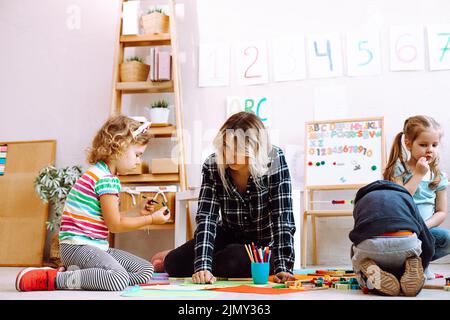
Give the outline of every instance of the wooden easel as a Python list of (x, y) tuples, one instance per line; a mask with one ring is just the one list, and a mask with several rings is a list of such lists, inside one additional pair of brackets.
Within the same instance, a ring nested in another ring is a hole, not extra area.
[[(315, 203), (320, 202), (315, 200), (315, 193), (322, 191), (334, 191), (357, 190), (364, 186), (372, 181), (368, 181), (364, 183), (334, 184), (326, 184), (322, 185), (318, 184), (309, 184), (308, 177), (308, 157), (305, 155), (305, 180), (304, 195), (303, 199), (304, 207), (302, 224), (301, 247), (301, 264), (302, 268), (305, 268), (307, 264), (307, 248), (308, 226), (308, 217), (311, 217), (312, 233), (312, 259), (313, 265), (317, 265), (318, 261), (317, 256), (317, 237), (316, 218), (343, 217), (352, 216), (353, 212), (352, 210), (328, 210), (316, 209)], [(351, 119), (335, 120), (311, 122), (306, 123), (305, 128), (305, 148), (308, 149), (308, 141), (307, 136), (308, 132), (307, 128), (311, 125), (318, 125), (334, 123), (361, 122), (379, 121), (381, 128), (381, 148), (380, 152), (381, 160), (381, 172), (383, 172), (385, 167), (385, 153), (385, 145), (384, 120), (381, 116), (377, 118)], [(381, 175), (378, 179), (382, 179)]]

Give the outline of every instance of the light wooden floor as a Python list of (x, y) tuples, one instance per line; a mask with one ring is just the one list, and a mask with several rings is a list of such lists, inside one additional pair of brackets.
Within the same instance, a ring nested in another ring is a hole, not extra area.
[[(350, 300), (383, 299), (422, 299), (445, 300), (450, 299), (450, 292), (442, 290), (422, 290), (420, 294), (415, 298), (397, 297), (383, 297), (375, 295), (365, 295), (360, 290), (346, 291), (331, 289), (312, 292), (303, 292), (284, 295), (265, 295), (251, 294), (223, 293), (216, 299), (225, 300), (231, 299), (248, 300), (317, 300)], [(0, 268), (0, 300), (32, 300), (37, 299), (48, 300), (112, 300), (119, 299), (123, 300), (136, 299), (144, 299), (142, 298), (126, 298), (120, 296), (121, 292), (103, 292), (81, 291), (55, 291), (49, 292), (45, 291), (35, 292), (17, 292), (14, 285), (16, 274), (23, 268)], [(450, 264), (431, 264), (431, 271), (442, 274), (448, 278), (450, 275)], [(444, 284), (445, 279), (438, 279), (426, 282), (432, 284)], [(327, 268), (342, 268), (334, 266), (320, 266), (319, 269)]]

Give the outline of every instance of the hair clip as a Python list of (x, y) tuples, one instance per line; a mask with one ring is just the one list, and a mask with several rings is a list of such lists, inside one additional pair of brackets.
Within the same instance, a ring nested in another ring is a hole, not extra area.
[(145, 133), (148, 129), (148, 128), (151, 124), (151, 122), (145, 121), (143, 124), (134, 131), (132, 133), (133, 138), (134, 138), (138, 135), (142, 133)]

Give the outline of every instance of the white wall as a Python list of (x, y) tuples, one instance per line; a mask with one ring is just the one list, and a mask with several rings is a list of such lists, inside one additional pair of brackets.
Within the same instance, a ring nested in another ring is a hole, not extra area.
[[(449, 23), (450, 2), (444, 0), (344, 1), (321, 0), (317, 1), (219, 0), (184, 0), (184, 15), (177, 19), (182, 62), (181, 67), (184, 110), (184, 125), (192, 134), (192, 141), (185, 147), (194, 160), (188, 167), (188, 180), (190, 185), (200, 185), (200, 166), (203, 156), (210, 147), (210, 138), (225, 120), (225, 97), (232, 95), (263, 95), (269, 98), (276, 113), (272, 122), (274, 141), (286, 150), (295, 189), (300, 189), (302, 179), (303, 123), (313, 119), (314, 109), (331, 86), (344, 98), (350, 117), (385, 116), (387, 145), (400, 129), (405, 117), (422, 112), (436, 117), (447, 132), (450, 122), (447, 107), (450, 95), (449, 71), (433, 72), (428, 71), (390, 72), (388, 66), (388, 27), (395, 24)], [(89, 146), (93, 136), (108, 115), (111, 92), (113, 58), (118, 2), (109, 0), (43, 0), (38, 3), (30, 0), (9, 1), (0, 0), (0, 38), (2, 42), (0, 54), (0, 141), (50, 139), (57, 139), (56, 165), (63, 166), (86, 163), (84, 149)], [(205, 42), (269, 39), (281, 35), (354, 31), (369, 26), (380, 29), (383, 60), (383, 70), (380, 76), (351, 78), (345, 77), (277, 83), (270, 78), (268, 85), (248, 86), (237, 86), (233, 73), (230, 86), (217, 88), (198, 88), (198, 43)], [(333, 218), (319, 223), (319, 261), (330, 264), (348, 264), (348, 232), (352, 226), (352, 218), (338, 219)], [(141, 234), (123, 238), (122, 243), (126, 248), (137, 242), (136, 251), (144, 257), (149, 257), (153, 252), (173, 246), (172, 233), (157, 231), (148, 236)], [(134, 113), (146, 114), (143, 109), (149, 97), (142, 96), (124, 101)], [(65, 12), (74, 5), (80, 9), (80, 29), (71, 30), (66, 26), (71, 14)], [(443, 140), (443, 169), (450, 168), (447, 148), (449, 136), (448, 132)], [(149, 149), (151, 154), (163, 154), (163, 149), (152, 143)], [(300, 210), (296, 204), (296, 221), (300, 223)], [(340, 116), (330, 113), (330, 119)], [(295, 236), (300, 237), (300, 227)]]

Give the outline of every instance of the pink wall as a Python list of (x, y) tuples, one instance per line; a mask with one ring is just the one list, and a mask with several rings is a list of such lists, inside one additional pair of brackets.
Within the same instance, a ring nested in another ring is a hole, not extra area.
[[(85, 156), (83, 150), (88, 147), (95, 132), (108, 116), (111, 91), (115, 34), (119, 0), (79, 0), (75, 1), (63, 0), (46, 0), (37, 2), (32, 0), (0, 1), (0, 38), (2, 42), (0, 53), (0, 141), (57, 139), (56, 165), (61, 166), (80, 164), (85, 165)], [(71, 30), (78, 9), (80, 25)]]

